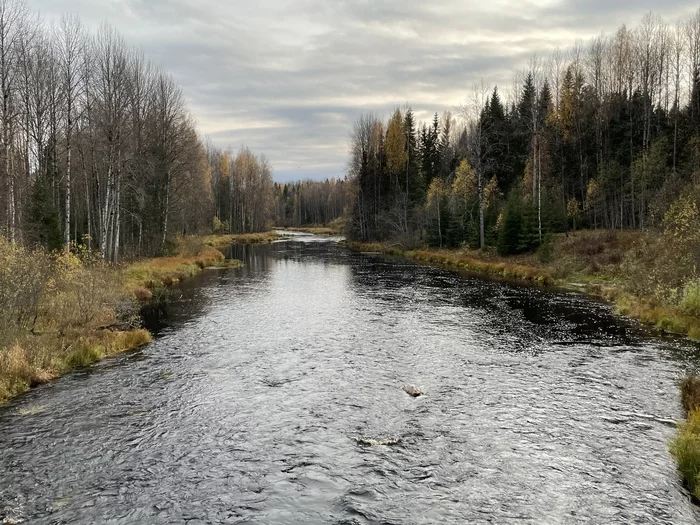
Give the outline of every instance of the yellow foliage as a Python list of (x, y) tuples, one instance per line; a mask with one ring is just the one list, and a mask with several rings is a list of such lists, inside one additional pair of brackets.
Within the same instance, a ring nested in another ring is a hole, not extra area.
[(455, 178), (452, 187), (453, 196), (457, 198), (464, 199), (477, 198), (478, 186), (477, 175), (475, 171), (466, 159), (461, 161), (455, 173)]
[(680, 248), (694, 246), (692, 247), (700, 246), (700, 228), (697, 227), (700, 222), (700, 212), (698, 205), (696, 192), (686, 192), (676, 201), (671, 205), (664, 219), (665, 233), (675, 246)]
[(403, 119), (400, 109), (396, 109), (388, 125), (386, 136), (385, 147), (387, 158), (387, 167), (390, 173), (394, 175), (405, 172), (408, 159), (408, 154), (406, 150), (406, 140)]
[(573, 198), (568, 200), (567, 205), (567, 216), (570, 218), (576, 218), (580, 216), (581, 209), (579, 201)]
[(498, 186), (498, 181), (495, 175), (484, 188), (483, 191), (483, 205), (484, 209), (488, 208), (497, 198), (502, 197), (502, 195)]

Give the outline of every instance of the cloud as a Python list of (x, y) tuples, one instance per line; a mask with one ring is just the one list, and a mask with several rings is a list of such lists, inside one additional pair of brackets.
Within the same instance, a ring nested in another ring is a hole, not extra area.
[(279, 181), (308, 177), (319, 178), (344, 176), (350, 131), (356, 116), (368, 110), (387, 117), (394, 107), (410, 103), (421, 118), (455, 107), (463, 101), (470, 86), (481, 78), (508, 91), (515, 71), (525, 66), (532, 55), (545, 56), (557, 47), (567, 48), (578, 39), (587, 39), (604, 31), (611, 33), (621, 24), (636, 25), (643, 14), (651, 9), (671, 21), (697, 10), (697, 1), (667, 0), (662, 4), (656, 0), (447, 0), (433, 3), (414, 0), (261, 0), (256, 2), (181, 0), (27, 0), (49, 20), (69, 12), (79, 14), (86, 25), (93, 28), (106, 19), (131, 43), (142, 47), (147, 56), (170, 72), (182, 87), (201, 129), (217, 146), (237, 148), (244, 144), (269, 157)]

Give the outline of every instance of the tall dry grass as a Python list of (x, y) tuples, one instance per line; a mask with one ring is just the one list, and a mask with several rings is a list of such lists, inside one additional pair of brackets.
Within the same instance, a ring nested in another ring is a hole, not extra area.
[(234, 244), (258, 244), (269, 243), (284, 237), (275, 231), (266, 232), (243, 234), (234, 234), (210, 235), (203, 238), (204, 243), (208, 246), (216, 248), (224, 248)]
[(237, 267), (241, 265), (240, 261), (233, 260), (226, 261), (224, 254), (209, 243), (208, 238), (194, 237), (182, 237), (176, 241), (175, 255), (168, 257), (160, 257), (136, 261), (126, 266), (123, 271), (127, 291), (139, 300), (146, 301), (152, 299), (153, 291), (172, 286), (199, 273), (205, 268), (214, 267)]
[(92, 253), (77, 247), (74, 252), (48, 253), (41, 249), (31, 249), (10, 243), (0, 236), (0, 403), (36, 385), (44, 383), (75, 367), (89, 364), (102, 357), (139, 346), (150, 341), (150, 334), (137, 328), (138, 319), (137, 306), (125, 289), (123, 273), (105, 264)]

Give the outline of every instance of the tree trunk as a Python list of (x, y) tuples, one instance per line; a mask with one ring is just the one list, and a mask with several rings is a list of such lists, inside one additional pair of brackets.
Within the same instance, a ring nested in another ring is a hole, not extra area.
[(68, 124), (68, 128), (66, 140), (66, 152), (67, 160), (66, 171), (65, 216), (65, 247), (66, 251), (70, 251), (70, 246), (71, 236), (70, 232), (71, 220), (71, 174), (72, 162), (71, 127), (72, 123), (69, 109)]

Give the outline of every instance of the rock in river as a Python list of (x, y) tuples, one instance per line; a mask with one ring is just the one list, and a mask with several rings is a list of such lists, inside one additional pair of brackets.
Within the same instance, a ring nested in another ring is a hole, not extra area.
[(423, 393), (420, 389), (413, 385), (409, 385), (404, 387), (404, 391), (411, 396), (415, 398), (419, 397), (423, 395)]

